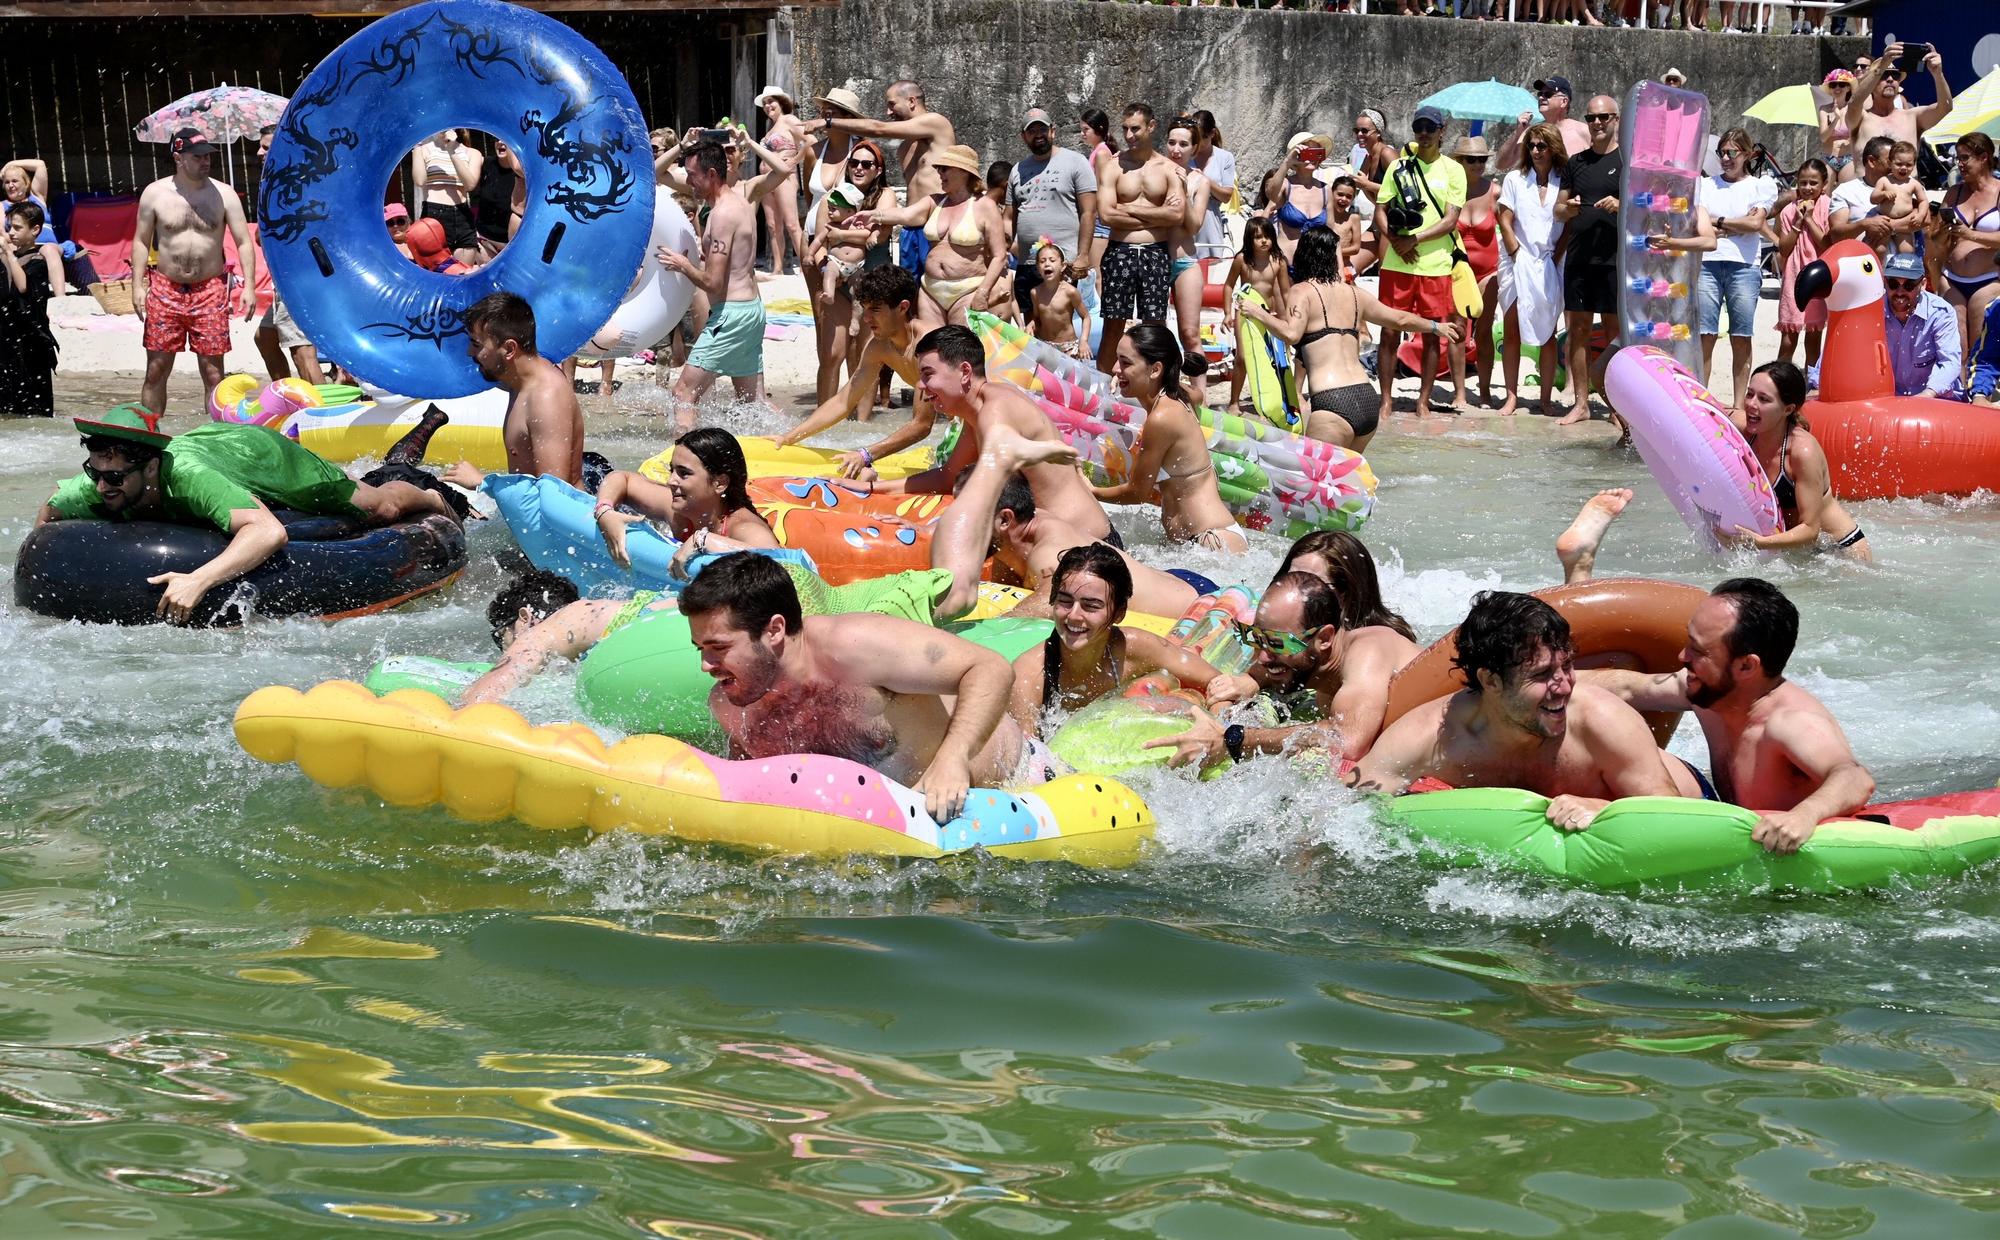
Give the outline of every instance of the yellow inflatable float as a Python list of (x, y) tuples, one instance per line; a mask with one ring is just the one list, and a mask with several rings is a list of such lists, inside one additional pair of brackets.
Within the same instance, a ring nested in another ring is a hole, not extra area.
[(1144, 802), (1120, 782), (1079, 774), (1022, 790), (973, 789), (960, 817), (940, 825), (926, 813), (922, 796), (862, 765), (817, 754), (730, 762), (664, 736), (636, 735), (609, 746), (580, 723), (535, 727), (510, 708), (486, 703), (458, 711), (427, 691), (402, 689), (380, 698), (359, 684), (332, 680), (303, 693), (287, 687), (260, 688), (240, 705), (233, 726), (243, 750), (269, 764), (293, 762), (313, 781), (331, 788), (365, 787), (392, 804), (411, 808), (439, 804), (456, 817), (481, 822), (513, 817), (543, 829), (627, 829), (766, 852), (828, 856), (862, 854), (932, 858), (977, 848), (1017, 860), (1065, 860), (1103, 868), (1133, 865), (1155, 829), (1155, 820)]
[[(834, 478), (840, 476), (839, 457), (844, 450), (795, 445), (780, 447), (772, 437), (737, 437), (744, 454), (749, 479), (773, 477), (807, 477)], [(876, 460), (874, 467), (879, 477), (886, 480), (900, 479), (930, 469), (935, 461), (933, 448), (920, 445)], [(657, 460), (662, 468), (670, 451)]]

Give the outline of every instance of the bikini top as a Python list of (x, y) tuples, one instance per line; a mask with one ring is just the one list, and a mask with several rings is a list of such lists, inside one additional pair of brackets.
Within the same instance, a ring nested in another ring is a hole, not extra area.
[[(1061, 654), (1062, 648), (1058, 632), (1052, 632), (1045, 641), (1043, 656), (1043, 685), (1041, 703), (1045, 708), (1060, 701)], [(1122, 641), (1122, 636), (1114, 628), (1106, 644), (1106, 658), (1114, 685), (1122, 682), (1122, 662), (1115, 649)]]
[[(1356, 323), (1341, 327), (1328, 325), (1303, 333), (1299, 343), (1300, 348), (1331, 335), (1346, 335), (1358, 338), (1358, 295), (1354, 293), (1351, 287), (1342, 285), (1349, 288), (1350, 295), (1354, 298), (1356, 314)], [(1323, 319), (1331, 319), (1323, 294), (1317, 286), (1321, 281), (1307, 281), (1307, 287), (1312, 287), (1322, 309)]]
[(1290, 190), (1287, 189), (1285, 198), (1275, 213), (1275, 218), (1279, 223), (1300, 232), (1315, 226), (1324, 226), (1328, 223), (1325, 192), (1322, 188), (1322, 205), (1317, 215), (1307, 216), (1293, 204), (1290, 198)]
[(943, 224), (943, 217), (947, 207), (941, 198), (923, 228), (924, 236), (933, 243), (946, 236), (952, 244), (966, 248), (976, 247), (981, 241), (982, 233), (972, 209), (973, 199), (968, 199), (963, 203), (957, 219), (946, 233)]
[[(1789, 431), (1778, 455), (1778, 473), (1772, 484), (1772, 495), (1781, 512), (1796, 514), (1797, 510), (1795, 485), (1788, 475), (1789, 439)], [(1827, 494), (1831, 494), (1830, 479)]]
[(2000, 231), (2000, 202), (1979, 215), (1976, 221), (1967, 221), (1963, 214), (1963, 199), (1961, 203), (1953, 208), (1953, 213), (1960, 222), (1972, 230), (1980, 232), (1993, 231)]

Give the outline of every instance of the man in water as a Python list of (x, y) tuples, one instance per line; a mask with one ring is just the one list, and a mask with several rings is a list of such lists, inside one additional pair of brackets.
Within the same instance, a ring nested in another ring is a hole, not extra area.
[[(1937, 50), (1927, 44), (1921, 63), (1931, 76), (1937, 98), (1931, 105), (1898, 107), (1905, 71), (1897, 65), (1906, 52), (1904, 43), (1893, 43), (1859, 75), (1850, 93), (1844, 120), (1858, 149), (1877, 136), (1921, 146), (1923, 133), (1938, 125), (1953, 107), (1953, 97)], [(1871, 186), (1878, 177), (1867, 178)]]
[(1318, 721), (1266, 728), (1225, 727), (1207, 712), (1196, 711), (1194, 726), (1184, 733), (1147, 742), (1146, 748), (1172, 747), (1170, 766), (1194, 761), (1206, 767), (1226, 755), (1238, 762), (1253, 754), (1288, 753), (1308, 744), (1318, 744), (1349, 760), (1358, 759), (1375, 743), (1386, 715), (1390, 682), (1396, 672), (1420, 653), (1416, 643), (1383, 625), (1346, 628), (1339, 594), (1324, 578), (1297, 570), (1279, 577), (1262, 595), (1253, 625), (1238, 632), (1256, 654), (1249, 675), (1219, 677), (1207, 688), (1210, 703), (1249, 699), (1267, 691), (1283, 695), (1311, 691)]
[(917, 280), (899, 266), (887, 265), (865, 271), (851, 282), (851, 294), (872, 334), (844, 387), (797, 426), (776, 439), (780, 447), (800, 443), (860, 412), (873, 397), (886, 369), (917, 389), (910, 420), (868, 447), (842, 453), (839, 459), (843, 477), (855, 478), (881, 458), (923, 441), (930, 433), (935, 418), (933, 406), (919, 386), (915, 350), (920, 336), (913, 330), (918, 288)]
[(186, 622), (209, 590), (254, 570), (285, 546), (289, 535), (268, 505), (355, 519), (374, 527), (433, 513), (460, 518), (463, 512), (442, 492), (409, 480), (417, 472), (407, 461), (411, 438), (429, 435), (421, 428), (390, 451), (387, 464), (355, 483), (339, 468), (277, 432), (252, 425), (208, 423), (175, 438), (157, 429), (157, 414), (128, 403), (97, 417), (73, 419), (88, 453), (83, 472), (61, 483), (39, 512), (36, 524), (72, 519), (153, 520), (214, 527), (232, 536), (222, 553), (190, 573), (164, 573), (148, 580), (164, 589), (156, 612), (177, 623)]
[(1109, 373), (1127, 322), (1165, 323), (1172, 283), (1172, 256), (1168, 240), (1184, 220), (1186, 193), (1181, 171), (1153, 145), (1157, 127), (1154, 110), (1146, 103), (1132, 103), (1124, 111), (1122, 131), (1126, 142), (1097, 192), (1098, 215), (1108, 226), (1111, 234), (1100, 262), (1103, 325), (1098, 357), (1099, 369)]
[(234, 240), (241, 267), (240, 308), (246, 322), (256, 316), (256, 260), (240, 199), (232, 186), (209, 178), (214, 146), (195, 128), (177, 130), (170, 144), (175, 174), (152, 182), (142, 193), (132, 251), (132, 293), (135, 311), (145, 326), (143, 339), (147, 360), (140, 403), (157, 414), (166, 411), (166, 387), (177, 353), (185, 349), (196, 353), (206, 403), (223, 376), (223, 358), (229, 347), (229, 315), (232, 305), (222, 240), (225, 228)]
[(1387, 727), (1345, 780), (1357, 789), (1397, 794), (1421, 778), (1435, 778), (1454, 786), (1518, 787), (1548, 796), (1547, 820), (1563, 830), (1583, 830), (1610, 801), (1628, 796), (1698, 796), (1691, 773), (1678, 782), (1640, 713), (1606, 689), (1578, 683), (1569, 624), (1553, 607), (1532, 595), (1486, 590), (1477, 595), (1457, 634), (1455, 663), (1468, 688), (1416, 708)]
[[(860, 137), (896, 141), (905, 188), (906, 205), (943, 192), (941, 176), (932, 160), (934, 155), (957, 143), (954, 126), (947, 116), (928, 108), (922, 87), (915, 80), (904, 79), (891, 83), (884, 91), (887, 120), (835, 114), (804, 123), (804, 129), (809, 135), (828, 129)], [(914, 278), (922, 277), (931, 244), (920, 228), (900, 229), (898, 263)]]
[[(948, 459), (934, 468), (901, 480), (873, 482), (874, 493), (921, 494), (950, 493), (966, 478), (988, 438), (1003, 426), (1021, 438), (1059, 447), (1064, 443), (1049, 417), (1026, 394), (1008, 384), (989, 381), (985, 375), (985, 349), (978, 336), (968, 328), (950, 324), (927, 333), (914, 347), (920, 388), (937, 409), (964, 422), (963, 432)], [(1074, 528), (1083, 539), (1117, 542), (1105, 512), (1078, 471), (1069, 463), (1035, 462), (1023, 469), (1038, 508)]]
[(1023, 737), (1006, 713), (1013, 672), (1005, 657), (939, 630), (883, 615), (861, 614), (803, 617), (791, 577), (768, 557), (741, 552), (723, 557), (691, 582), (679, 598), (704, 669), (715, 681), (709, 709), (730, 739), (731, 758), (744, 759), (799, 753), (826, 754), (861, 762), (921, 793), (932, 817), (943, 823), (957, 816), (973, 783), (994, 787), (1009, 780), (1022, 761)]
[[(465, 313), (469, 354), (483, 377), (511, 394), (502, 429), (509, 472), (533, 476), (550, 475), (579, 487), (583, 485), (584, 418), (571, 381), (537, 351), (535, 312), (527, 299), (503, 290), (484, 296)], [(442, 476), (447, 482), (476, 491), (485, 475), (468, 462), (460, 461)], [(446, 417), (435, 409), (430, 416), (441, 426)]]
[(702, 141), (689, 150), (682, 161), (691, 191), (707, 206), (708, 216), (702, 231), (703, 263), (699, 266), (684, 255), (662, 245), (657, 256), (662, 266), (691, 280), (709, 298), (712, 309), (672, 389), (678, 431), (695, 427), (698, 404), (718, 376), (729, 376), (739, 401), (764, 401), (763, 347), (766, 315), (755, 277), (756, 210), (729, 181), (728, 153), (720, 142)]

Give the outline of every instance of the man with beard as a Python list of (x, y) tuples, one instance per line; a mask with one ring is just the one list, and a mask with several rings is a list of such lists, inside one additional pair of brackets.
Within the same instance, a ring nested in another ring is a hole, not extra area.
[[(583, 487), (583, 415), (572, 383), (557, 366), (537, 353), (535, 315), (529, 302), (516, 294), (499, 290), (480, 299), (465, 313), (469, 353), (484, 378), (512, 394), (502, 428), (509, 473), (556, 476), (574, 486)], [(484, 474), (468, 462), (460, 461), (444, 475), (445, 481), (470, 489), (479, 489)], [(431, 416), (441, 424), (444, 416), (435, 410)]]
[(1691, 770), (1676, 778), (1638, 711), (1608, 690), (1578, 683), (1569, 624), (1552, 606), (1530, 594), (1482, 590), (1457, 631), (1455, 663), (1468, 688), (1417, 707), (1389, 726), (1345, 779), (1358, 790), (1399, 793), (1426, 776), (1454, 786), (1520, 787), (1550, 797), (1547, 819), (1561, 830), (1583, 830), (1611, 800), (1633, 796), (1698, 796)]
[(1024, 322), (1033, 323), (1032, 295), (1041, 282), (1034, 251), (1044, 241), (1052, 241), (1068, 259), (1069, 277), (1080, 285), (1091, 271), (1085, 249), (1095, 227), (1098, 181), (1087, 157), (1056, 144), (1050, 113), (1036, 106), (1024, 112), (1021, 136), (1030, 156), (1016, 163), (1010, 173), (1005, 205), (1014, 240), (1015, 272), (1014, 291)]
[(1694, 711), (1708, 742), (1715, 787), (1722, 799), (1758, 812), (1755, 840), (1773, 852), (1792, 853), (1827, 819), (1848, 815), (1864, 806), (1875, 789), (1873, 777), (1856, 759), (1840, 726), (1820, 700), (1782, 675), (1798, 638), (1798, 611), (1778, 588), (1761, 579), (1737, 578), (1720, 583), (1691, 615), (1681, 671), (1659, 675), (1610, 669), (1585, 672), (1582, 688), (1601, 687), (1641, 711)]

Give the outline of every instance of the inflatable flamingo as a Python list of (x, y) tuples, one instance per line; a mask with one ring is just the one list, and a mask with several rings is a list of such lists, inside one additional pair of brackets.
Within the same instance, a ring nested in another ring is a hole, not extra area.
[(1825, 452), (1836, 496), (1854, 500), (1941, 495), (1965, 496), (1979, 490), (2000, 491), (2000, 416), (1992, 410), (1940, 399), (1896, 396), (1884, 325), (1884, 286), (1880, 259), (1865, 243), (1851, 238), (1831, 246), (1797, 275), (1794, 293), (1799, 306), (1824, 296), (1829, 311), (1818, 399), (1806, 402), (1803, 413)]

